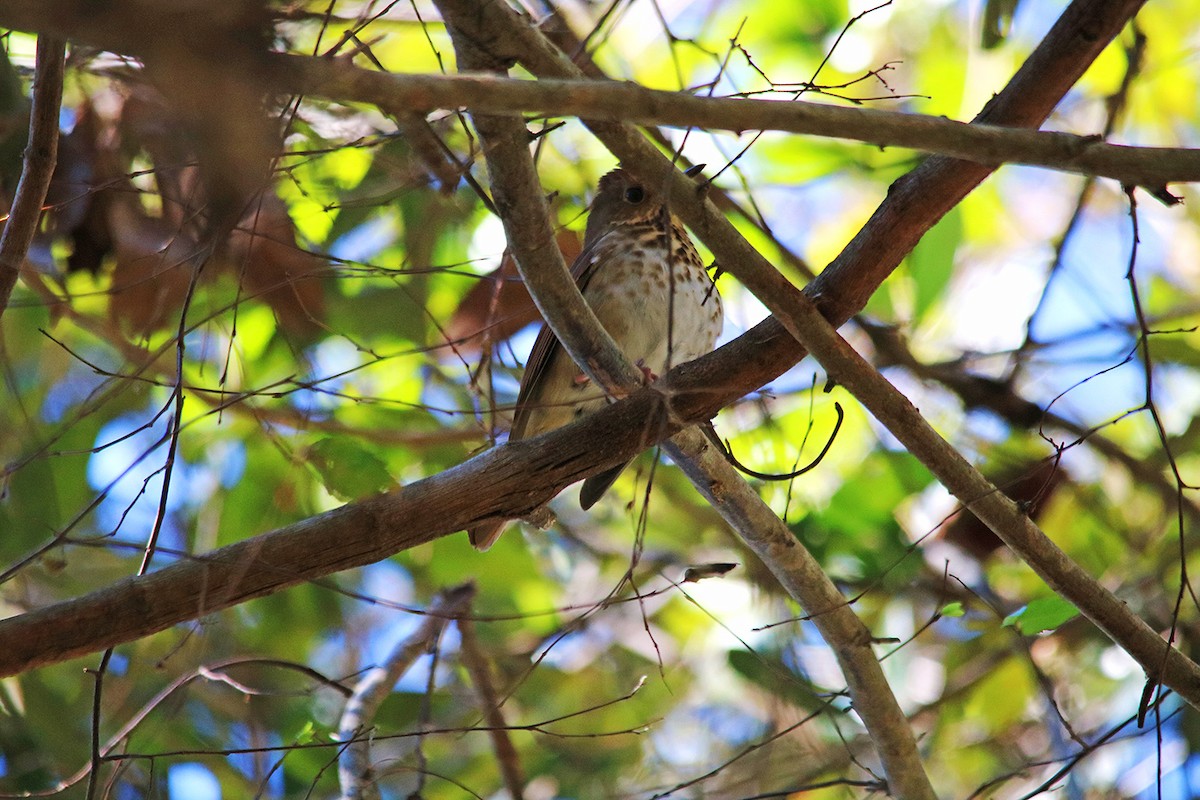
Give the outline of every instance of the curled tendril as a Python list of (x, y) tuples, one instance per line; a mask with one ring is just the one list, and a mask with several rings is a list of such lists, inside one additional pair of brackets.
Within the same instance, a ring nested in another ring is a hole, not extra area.
[(710, 424), (705, 427), (705, 432), (707, 436), (717, 447), (721, 449), (726, 460), (735, 468), (745, 474), (758, 479), (768, 481), (781, 481), (794, 479), (810, 471), (819, 465), (829, 451), (839, 432), (844, 419), (844, 411), (840, 404), (835, 401), (834, 406), (837, 417), (833, 430), (821, 451), (810, 463), (794, 471), (783, 474), (774, 474), (758, 472), (744, 465), (734, 456), (728, 440), (721, 441)]

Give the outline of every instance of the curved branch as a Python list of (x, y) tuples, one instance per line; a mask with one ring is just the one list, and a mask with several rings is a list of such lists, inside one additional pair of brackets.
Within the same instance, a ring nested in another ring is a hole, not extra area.
[(380, 707), (398, 681), (419, 657), (430, 649), (440, 636), (447, 621), (463, 613), (475, 595), (475, 585), (467, 583), (445, 591), (432, 604), (423, 623), (411, 634), (396, 645), (381, 666), (376, 666), (366, 671), (355, 684), (352, 695), (348, 698), (339, 721), (339, 739), (348, 743), (339, 758), (338, 775), (342, 800), (358, 800), (380, 797), (370, 760), (371, 737), (368, 732)]

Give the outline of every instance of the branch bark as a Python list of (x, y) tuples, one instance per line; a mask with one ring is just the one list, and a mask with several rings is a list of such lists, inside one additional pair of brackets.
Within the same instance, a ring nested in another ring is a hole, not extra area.
[[(915, 738), (871, 648), (872, 636), (810, 553), (726, 461), (712, 453), (703, 435), (692, 426), (673, 437), (671, 451), (689, 476), (723, 514), (739, 537), (761, 556), (789, 594), (817, 620), (818, 627), (843, 668), (853, 702), (879, 754), (891, 790), (900, 798), (932, 800), (936, 797), (917, 750)], [(617, 397), (636, 389), (641, 383), (638, 374), (600, 325), (567, 273), (559, 251), (554, 246), (548, 212), (530, 153), (526, 128), (516, 115), (477, 115), (473, 116), (492, 177), (494, 197), (519, 268), (545, 318), (577, 364)], [(451, 33), (462, 68), (503, 69), (503, 64), (488, 57), (451, 22)]]
[(61, 106), (66, 42), (43, 34), (38, 40), (28, 143), (24, 153), (22, 170), (8, 219), (0, 236), (0, 316), (6, 308), (41, 217), (42, 208), (56, 166), (59, 134), (59, 114)]
[(952, 157), (994, 167), (1004, 163), (1016, 163), (1117, 180), (1123, 184), (1156, 187), (1169, 183), (1200, 181), (1200, 149), (1109, 145), (1099, 137), (962, 122), (928, 115), (806, 102), (695, 96), (680, 92), (649, 89), (633, 83), (589, 80), (525, 80), (469, 74), (443, 76), (391, 74), (359, 68), (345, 62), (306, 56), (280, 55), (272, 62), (281, 69), (275, 85), (292, 92), (369, 103), (394, 114), (460, 109), (489, 114), (530, 112), (608, 122), (731, 131), (769, 130), (856, 141), (883, 147), (901, 147)]

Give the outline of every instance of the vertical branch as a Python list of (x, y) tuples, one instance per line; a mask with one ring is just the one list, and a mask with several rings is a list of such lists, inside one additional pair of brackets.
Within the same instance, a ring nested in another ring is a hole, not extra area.
[(42, 34), (38, 39), (28, 144), (24, 152), (22, 171), (8, 220), (0, 237), (0, 316), (5, 310), (38, 225), (46, 195), (56, 166), (65, 56), (65, 41)]

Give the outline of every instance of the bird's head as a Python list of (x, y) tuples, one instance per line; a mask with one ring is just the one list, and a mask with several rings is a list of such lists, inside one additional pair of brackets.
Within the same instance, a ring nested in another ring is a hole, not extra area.
[(618, 168), (604, 175), (600, 180), (597, 194), (592, 203), (585, 235), (585, 242), (594, 241), (614, 226), (642, 222), (660, 218), (663, 212), (663, 201), (660, 184), (652, 185), (637, 178), (625, 170)]

